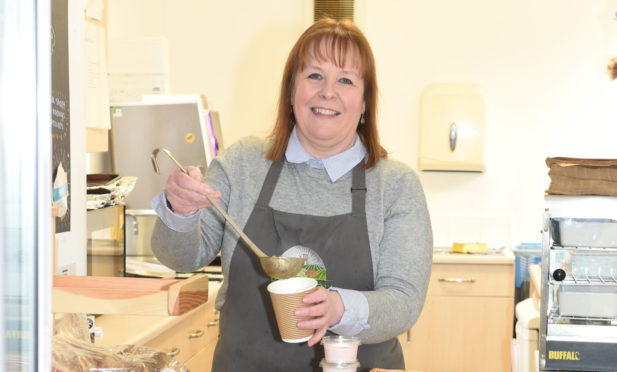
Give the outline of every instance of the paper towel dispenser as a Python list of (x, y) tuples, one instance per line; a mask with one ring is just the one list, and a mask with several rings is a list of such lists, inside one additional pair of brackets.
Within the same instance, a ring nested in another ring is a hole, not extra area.
[(420, 104), (420, 147), (419, 168), (424, 171), (459, 171), (480, 172), (484, 171), (484, 129), (486, 113), (486, 101), (484, 89), (476, 84), (450, 83), (436, 83), (426, 86), (421, 95)]

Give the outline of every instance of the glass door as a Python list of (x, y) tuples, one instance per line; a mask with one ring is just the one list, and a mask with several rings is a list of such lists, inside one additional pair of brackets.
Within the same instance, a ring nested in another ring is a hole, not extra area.
[(51, 248), (51, 168), (50, 31), (50, 16), (49, 1), (26, 0), (22, 1), (0, 0), (0, 299), (0, 349), (0, 371), (51, 371)]

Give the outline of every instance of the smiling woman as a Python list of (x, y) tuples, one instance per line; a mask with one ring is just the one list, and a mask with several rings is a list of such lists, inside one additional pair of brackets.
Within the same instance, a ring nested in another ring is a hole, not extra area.
[[(289, 54), (283, 74), (276, 122), (269, 138), (247, 138), (233, 144), (211, 162), (204, 179), (197, 167), (187, 167), (188, 174), (176, 171), (169, 176), (165, 189), (153, 200), (152, 205), (159, 217), (152, 235), (152, 250), (162, 263), (172, 268), (192, 270), (206, 264), (220, 253), (224, 280), (217, 299), (217, 308), (221, 310), (220, 333), (213, 359), (213, 371), (306, 372), (317, 370), (325, 353), (319, 343), (325, 335), (355, 336), (362, 343), (358, 349), (359, 372), (366, 372), (375, 367), (399, 369), (404, 367), (402, 350), (397, 338), (415, 322), (423, 306), (431, 266), (432, 236), (426, 201), (418, 177), (412, 169), (399, 161), (388, 159), (379, 139), (376, 120), (377, 88), (374, 59), (370, 46), (361, 31), (352, 22), (321, 19), (311, 26), (301, 35)], [(305, 347), (290, 345), (277, 327), (270, 298), (265, 289), (271, 281), (247, 246), (220, 217), (209, 198), (214, 199), (267, 255), (308, 258), (298, 275), (320, 280), (318, 288), (302, 296), (302, 306), (293, 309), (297, 328), (309, 333)]]

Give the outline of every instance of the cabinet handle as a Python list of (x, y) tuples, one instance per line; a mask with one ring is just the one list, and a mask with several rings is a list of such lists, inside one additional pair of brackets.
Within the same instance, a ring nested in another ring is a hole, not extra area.
[(180, 349), (176, 347), (173, 347), (170, 352), (167, 353), (168, 356), (172, 358), (174, 358), (180, 353)]
[(196, 330), (188, 335), (188, 337), (189, 339), (198, 338), (203, 336), (204, 332), (203, 330)]
[(214, 320), (210, 322), (207, 323), (207, 327), (212, 327), (219, 326), (219, 320), (220, 312), (216, 310), (214, 310)]
[(406, 332), (406, 344), (411, 344), (411, 333), (409, 328)]
[(473, 278), (439, 278), (438, 280), (439, 282), (452, 283), (475, 283), (475, 279)]
[(455, 122), (451, 122), (453, 123), (450, 123), (449, 137), (449, 145), (451, 152), (454, 152), (456, 147), (457, 141), (457, 126)]

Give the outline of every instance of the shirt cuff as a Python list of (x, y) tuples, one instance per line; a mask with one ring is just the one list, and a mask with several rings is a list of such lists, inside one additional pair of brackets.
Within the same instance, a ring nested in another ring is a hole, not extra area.
[(370, 327), (368, 323), (369, 310), (368, 299), (359, 291), (332, 287), (328, 289), (338, 292), (341, 297), (345, 309), (341, 321), (328, 329), (338, 335), (353, 336)]
[(161, 191), (151, 202), (151, 206), (156, 213), (167, 227), (178, 232), (189, 232), (194, 230), (198, 226), (200, 214), (198, 210), (187, 216), (185, 216), (175, 213), (168, 207), (165, 192)]

